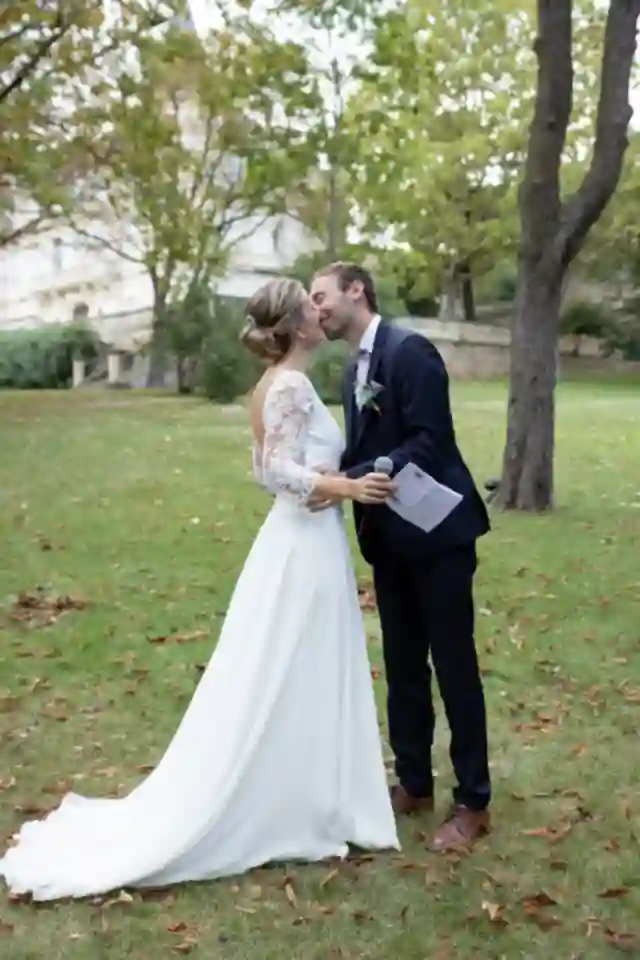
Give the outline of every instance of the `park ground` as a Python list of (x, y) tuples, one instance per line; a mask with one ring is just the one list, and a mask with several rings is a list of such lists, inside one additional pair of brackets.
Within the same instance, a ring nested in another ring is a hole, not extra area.
[[(37, 907), (12, 901), (0, 891), (0, 954), (8, 960), (153, 960), (188, 954), (210, 960), (484, 960), (488, 958), (606, 958), (640, 949), (640, 386), (562, 383), (558, 395), (557, 510), (549, 516), (494, 515), (494, 532), (482, 541), (477, 587), (478, 644), (490, 711), (495, 830), (470, 856), (433, 856), (425, 846), (433, 821), (415, 820), (402, 823), (403, 853), (328, 865), (275, 867), (241, 878), (146, 894), (124, 893), (90, 902)], [(250, 434), (243, 408), (217, 408), (196, 400), (91, 391), (0, 395), (0, 839), (6, 839), (22, 820), (50, 809), (69, 788), (88, 794), (123, 793), (162, 755), (215, 642), (236, 577), (269, 503), (249, 476)], [(479, 481), (495, 473), (501, 458), (506, 400), (504, 383), (453, 385), (455, 413), (462, 447)], [(437, 741), (438, 805), (443, 812), (451, 782), (445, 725), (441, 724)], [(375, 617), (367, 612), (374, 681), (383, 720), (384, 683)]]

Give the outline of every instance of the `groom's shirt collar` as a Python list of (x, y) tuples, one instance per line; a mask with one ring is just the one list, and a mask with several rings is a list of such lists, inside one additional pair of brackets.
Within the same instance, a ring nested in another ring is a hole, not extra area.
[(376, 335), (382, 319), (380, 315), (376, 314), (372, 318), (369, 324), (363, 334), (358, 347), (358, 352), (361, 356), (365, 354), (370, 356), (373, 350)]

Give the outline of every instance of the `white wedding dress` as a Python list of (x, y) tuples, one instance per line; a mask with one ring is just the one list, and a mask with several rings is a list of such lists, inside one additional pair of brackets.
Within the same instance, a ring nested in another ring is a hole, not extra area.
[(304, 504), (314, 484), (314, 468), (337, 468), (343, 447), (342, 432), (306, 377), (296, 370), (278, 372), (266, 395), (263, 417), (265, 436), (263, 451), (254, 451), (254, 470), (259, 481), (275, 496), (274, 504), (253, 545), (236, 586), (217, 647), (173, 739), (156, 769), (123, 799), (98, 799), (69, 794), (46, 819), (25, 823), (0, 862), (0, 871), (12, 893), (31, 893), (35, 901), (93, 895), (124, 887), (158, 886), (237, 874), (272, 861), (314, 861), (347, 855), (349, 843), (372, 851), (399, 847), (386, 781), (363, 626), (342, 512), (338, 507), (311, 514)]

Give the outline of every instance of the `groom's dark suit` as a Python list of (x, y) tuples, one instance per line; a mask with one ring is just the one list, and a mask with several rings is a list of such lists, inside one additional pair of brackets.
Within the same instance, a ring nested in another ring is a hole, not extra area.
[(389, 730), (399, 781), (415, 798), (433, 795), (431, 755), (435, 720), (431, 692), (431, 672), (428, 661), (430, 654), (451, 730), (451, 757), (458, 782), (454, 800), (478, 811), (487, 807), (490, 797), (485, 707), (475, 648), (472, 582), (476, 566), (476, 539), (490, 530), (486, 509), (457, 446), (450, 407), (448, 377), (441, 355), (425, 337), (381, 322), (371, 351), (367, 380), (381, 386), (373, 404), (358, 412), (355, 401), (356, 359), (347, 366), (343, 397), (348, 441), (341, 468), (353, 479), (371, 471), (377, 456), (390, 456), (396, 474), (408, 461), (416, 464), (436, 479), (464, 496), (461, 502), (440, 526), (427, 535), (385, 507), (354, 505), (356, 527), (362, 554), (372, 566), (382, 628), (388, 690)]

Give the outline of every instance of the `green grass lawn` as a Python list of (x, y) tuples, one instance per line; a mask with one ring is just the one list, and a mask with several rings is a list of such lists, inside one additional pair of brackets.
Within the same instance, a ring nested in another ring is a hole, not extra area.
[[(640, 948), (640, 389), (587, 383), (559, 388), (557, 511), (549, 516), (496, 515), (492, 534), (483, 540), (477, 585), (478, 643), (487, 690), (495, 793), (493, 834), (468, 857), (432, 856), (424, 843), (434, 823), (427, 819), (402, 822), (403, 853), (334, 865), (266, 869), (236, 880), (187, 886), (150, 896), (36, 907), (0, 898), (0, 955), (8, 960), (154, 960), (193, 951), (193, 957), (259, 960), (438, 960), (500, 958), (604, 958)], [(0, 838), (6, 838), (27, 817), (48, 809), (70, 788), (87, 794), (115, 794), (127, 791), (162, 754), (212, 650), (236, 576), (270, 502), (249, 477), (250, 430), (242, 409), (216, 409), (202, 402), (123, 393), (0, 394)], [(494, 474), (501, 458), (506, 392), (501, 384), (460, 384), (453, 389), (461, 445), (479, 481)], [(438, 804), (444, 811), (451, 782), (444, 722), (437, 740)], [(370, 624), (372, 661), (381, 666), (375, 619)], [(61, 614), (51, 598), (67, 594), (78, 602)], [(374, 681), (382, 709), (385, 682)]]

